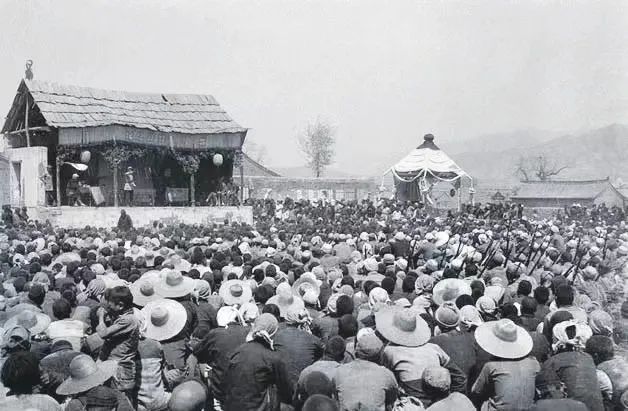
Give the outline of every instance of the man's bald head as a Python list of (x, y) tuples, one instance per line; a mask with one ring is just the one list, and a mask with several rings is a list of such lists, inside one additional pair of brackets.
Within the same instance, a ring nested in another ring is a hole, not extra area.
[(187, 381), (175, 387), (168, 403), (168, 406), (171, 411), (202, 411), (206, 405), (207, 397), (207, 391), (203, 384), (197, 381), (191, 380), (193, 381)]

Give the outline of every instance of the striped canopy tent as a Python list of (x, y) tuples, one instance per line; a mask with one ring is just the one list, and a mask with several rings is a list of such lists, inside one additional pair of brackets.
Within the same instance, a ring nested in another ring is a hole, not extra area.
[(422, 144), (413, 150), (396, 164), (386, 171), (385, 175), (389, 173), (393, 175), (397, 198), (399, 200), (419, 201), (418, 200), (430, 202), (429, 194), (433, 185), (440, 181), (449, 182), (460, 188), (460, 179), (465, 177), (472, 181), (471, 177), (434, 143), (434, 138), (433, 134), (426, 134)]

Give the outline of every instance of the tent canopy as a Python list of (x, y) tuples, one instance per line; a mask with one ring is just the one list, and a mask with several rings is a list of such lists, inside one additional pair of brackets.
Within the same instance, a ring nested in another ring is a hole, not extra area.
[(463, 170), (444, 152), (434, 143), (434, 136), (428, 133), (424, 138), (424, 142), (387, 171), (392, 172), (396, 180), (400, 180), (404, 182), (411, 182), (420, 177), (433, 177), (439, 180), (446, 181), (453, 181), (464, 176), (470, 178), (467, 173)]
[(444, 152), (434, 143), (434, 137), (431, 133), (424, 136), (424, 142), (387, 171), (393, 174), (398, 199), (415, 201), (427, 197), (429, 202), (429, 191), (434, 180), (448, 182), (452, 182), (456, 181), (462, 177), (467, 177), (472, 181), (471, 177), (461, 168)]

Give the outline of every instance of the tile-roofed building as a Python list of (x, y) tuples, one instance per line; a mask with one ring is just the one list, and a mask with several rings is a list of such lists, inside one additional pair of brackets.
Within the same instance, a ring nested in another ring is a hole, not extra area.
[(45, 126), (59, 130), (59, 145), (79, 145), (113, 140), (141, 144), (172, 147), (181, 149), (238, 148), (242, 146), (247, 130), (234, 121), (211, 95), (137, 93), (80, 87), (33, 80), (22, 80), (1, 132), (10, 134), (16, 130), (24, 128), (25, 96), (30, 96), (31, 112), (30, 127)]
[(575, 181), (556, 180), (554, 181), (540, 181), (522, 182), (517, 189), (515, 194), (511, 198), (512, 202), (520, 203), (527, 207), (534, 208), (561, 208), (575, 204), (580, 204), (583, 206), (589, 206), (604, 203), (608, 206), (614, 205), (624, 207), (626, 199), (611, 183), (609, 178), (595, 180)]
[[(90, 187), (100, 187), (107, 202), (118, 206), (123, 171), (128, 166), (136, 167), (136, 193), (148, 203), (160, 205), (160, 201), (170, 202), (168, 194), (176, 192), (181, 202), (199, 203), (220, 185), (219, 180), (232, 179), (235, 168), (241, 165), (241, 152), (248, 130), (233, 120), (211, 95), (146, 93), (107, 90), (58, 84), (39, 80), (22, 80), (1, 130), (8, 147), (8, 152), (32, 148), (46, 149), (44, 164), (24, 164), (23, 168), (33, 174), (50, 164), (55, 171), (56, 198), (65, 205), (65, 187), (74, 171), (72, 164), (88, 163), (88, 169), (79, 177)], [(203, 178), (195, 178), (196, 173)]]

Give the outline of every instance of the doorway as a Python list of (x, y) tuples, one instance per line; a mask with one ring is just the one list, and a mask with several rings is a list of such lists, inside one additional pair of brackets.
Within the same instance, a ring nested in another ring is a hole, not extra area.
[(10, 187), (12, 188), (11, 199), (12, 204), (16, 206), (20, 206), (24, 204), (22, 184), (21, 165), (21, 160), (16, 162), (12, 162), (11, 173), (11, 182)]

